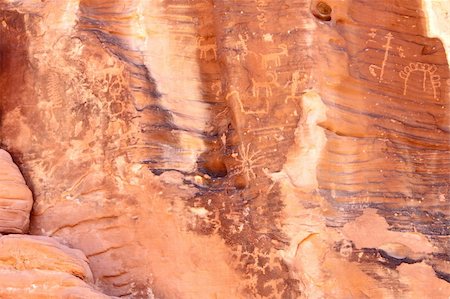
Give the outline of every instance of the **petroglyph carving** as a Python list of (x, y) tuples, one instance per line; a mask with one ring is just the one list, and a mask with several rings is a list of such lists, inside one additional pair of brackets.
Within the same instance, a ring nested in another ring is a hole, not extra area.
[(221, 94), (223, 90), (222, 89), (222, 82), (220, 81), (218, 81), (211, 84), (211, 89), (214, 93), (215, 90), (215, 96), (217, 97), (221, 95), (219, 94)]
[(272, 87), (280, 86), (279, 85), (277, 81), (277, 74), (274, 72), (269, 72), (267, 76), (271, 79), (267, 81), (256, 82), (252, 77), (252, 92), (253, 96), (259, 99), (260, 91), (262, 88), (265, 92), (266, 97), (272, 96)]
[(249, 37), (247, 33), (243, 35), (241, 34), (238, 35), (238, 39), (240, 40), (234, 42), (231, 44), (231, 48), (237, 52), (237, 59), (240, 60), (241, 58), (245, 58), (249, 53), (248, 47), (247, 46), (247, 42), (249, 39)]
[(377, 33), (377, 29), (373, 28), (371, 28), (370, 31), (371, 32), (367, 34), (373, 39), (376, 37)]
[[(386, 44), (382, 46), (385, 49), (384, 58), (382, 62), (381, 66), (378, 66), (373, 64), (369, 66), (369, 70), (372, 76), (376, 78), (378, 78), (380, 83), (383, 81), (384, 71), (385, 73), (385, 68), (389, 53), (390, 49), (392, 49), (391, 43), (392, 39), (394, 39), (393, 35), (390, 32), (385, 35), (386, 41), (387, 39)], [(379, 74), (377, 74), (377, 71), (379, 71)]]
[(300, 88), (300, 85), (306, 82), (307, 78), (307, 74), (302, 74), (297, 70), (292, 74), (292, 78), (285, 84), (284, 88), (286, 88), (290, 85), (290, 94), (286, 97), (285, 102), (286, 104), (289, 99), (296, 99), (300, 97), (297, 94)]
[(286, 44), (280, 44), (279, 46), (280, 52), (265, 54), (261, 54), (261, 58), (264, 68), (268, 68), (272, 63), (275, 67), (277, 67), (281, 65), (281, 57), (284, 56), (288, 57), (288, 48)]
[(240, 169), (239, 173), (244, 173), (247, 179), (254, 179), (257, 177), (254, 169), (263, 165), (256, 163), (265, 158), (260, 154), (263, 153), (259, 150), (253, 152), (250, 148), (250, 143), (246, 145), (241, 144), (238, 149), (238, 153), (233, 153), (232, 156), (238, 161), (240, 165)]
[(265, 101), (265, 105), (264, 109), (256, 110), (251, 110), (244, 108), (243, 102), (242, 101), (240, 97), (240, 93), (236, 90), (232, 90), (227, 94), (226, 99), (228, 101), (232, 101), (232, 100), (236, 101), (239, 106), (241, 112), (247, 115), (258, 114), (268, 114), (269, 104), (267, 99), (263, 100)]
[(259, 9), (261, 7), (266, 7), (267, 5), (267, 0), (255, 0), (256, 6), (257, 4), (257, 9)]
[(214, 42), (214, 44), (203, 43), (205, 42), (205, 38), (203, 37), (198, 37), (197, 42), (197, 46), (200, 52), (200, 59), (204, 59), (207, 60), (207, 55), (211, 50), (214, 55), (214, 60), (217, 60), (217, 46)]
[(437, 99), (437, 90), (441, 85), (440, 79), (441, 81), (440, 75), (436, 74), (437, 69), (436, 65), (432, 65), (425, 63), (421, 63), (417, 62), (415, 63), (411, 63), (402, 70), (399, 74), (400, 78), (404, 79), (404, 86), (403, 95), (407, 95), (408, 83), (411, 73), (416, 72), (422, 72), (423, 74), (422, 85), (423, 91), (427, 91), (427, 79), (429, 79), (433, 94), (434, 99)]
[(403, 58), (407, 57), (405, 56), (403, 47), (399, 46), (400, 47), (397, 47), (398, 52), (400, 57)]
[(258, 7), (257, 6), (257, 10), (260, 12), (257, 16), (258, 23), (258, 27), (261, 29), (265, 29), (265, 23), (267, 23), (267, 19), (266, 14), (264, 10)]

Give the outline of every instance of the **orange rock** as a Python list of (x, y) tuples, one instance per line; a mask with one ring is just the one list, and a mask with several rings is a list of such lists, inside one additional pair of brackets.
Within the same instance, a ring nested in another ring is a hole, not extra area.
[[(434, 298), (430, 289), (445, 282), (450, 272), (444, 263), (448, 261), (450, 161), (449, 92), (448, 42), (428, 36), (425, 21), (444, 19), (426, 15), (420, 0), (208, 1), (204, 0), (118, 1), (97, 0), (39, 1), (0, 0), (0, 140), (17, 158), (33, 189), (35, 203), (30, 232), (57, 237), (87, 254), (97, 284), (110, 295), (147, 299), (152, 292), (159, 298), (401, 298), (406, 294), (418, 294), (415, 298)], [(32, 244), (28, 253), (17, 261), (33, 260), (34, 271), (22, 266), (22, 274), (56, 270), (80, 276), (84, 268), (78, 264), (62, 267), (59, 258), (49, 258)], [(427, 264), (424, 269), (402, 265), (420, 260)], [(9, 249), (4, 259), (15, 258), (16, 253)], [(11, 216), (8, 221), (21, 221)]]
[(48, 299), (59, 298), (84, 299), (86, 298), (93, 299), (111, 298), (95, 290), (82, 280), (67, 273), (45, 270), (33, 270), (19, 271), (2, 269), (0, 272), (0, 298), (5, 299), (14, 299), (18, 298), (25, 299)]
[(0, 233), (24, 233), (28, 231), (30, 213), (33, 203), (32, 193), (26, 184), (24, 179), (20, 171), (12, 159), (8, 152), (0, 149)]
[(88, 264), (86, 256), (80, 250), (72, 249), (59, 243), (56, 240), (49, 237), (39, 236), (17, 235), (8, 235), (0, 237), (0, 269), (29, 270), (33, 269), (48, 270), (68, 273), (81, 279), (89, 283), (93, 283), (93, 276)]

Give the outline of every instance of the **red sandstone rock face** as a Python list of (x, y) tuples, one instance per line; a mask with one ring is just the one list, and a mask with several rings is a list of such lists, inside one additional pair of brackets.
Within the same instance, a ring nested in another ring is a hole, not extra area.
[[(35, 196), (30, 232), (34, 234), (55, 237), (84, 252), (92, 269), (95, 283), (108, 295), (140, 298), (276, 298), (448, 298), (449, 262), (450, 135), (448, 63), (442, 41), (426, 36), (424, 14), (420, 1), (401, 0), (291, 1), (108, 1), (104, 0), (56, 1), (0, 1), (0, 87), (2, 91), (0, 132), (3, 144), (18, 162)], [(32, 291), (25, 285), (43, 285), (55, 276), (50, 271), (61, 269), (55, 257), (56, 266), (23, 271), (18, 283), (25, 294)], [(66, 285), (75, 290), (91, 292), (80, 279), (69, 276)], [(87, 273), (85, 267), (70, 256), (71, 273)], [(7, 282), (0, 289), (8, 291)]]
[(93, 283), (93, 277), (85, 256), (81, 251), (69, 248), (48, 237), (38, 236), (9, 235), (0, 237), (0, 268), (5, 269), (9, 268), (21, 271), (35, 269), (59, 272), (65, 272), (88, 282)]
[[(72, 249), (61, 244), (53, 238), (42, 236), (32, 236), (11, 234), (0, 237), (0, 298), (28, 298), (32, 299), (43, 298), (110, 298), (93, 289), (93, 276), (86, 257), (80, 250)], [(0, 219), (0, 227), (4, 228), (3, 232), (13, 232), (17, 227), (11, 227), (11, 223), (25, 223), (21, 227), (28, 227), (28, 213), (17, 213), (18, 204), (14, 204), (14, 200), (19, 202), (24, 201), (30, 210), (33, 202), (31, 192), (28, 188), (19, 170), (6, 151), (0, 150), (1, 157), (2, 199), (5, 204), (3, 209), (8, 218)], [(24, 229), (18, 231), (23, 233)]]
[(33, 198), (30, 190), (26, 184), (20, 171), (9, 154), (5, 151), (0, 149), (0, 233), (25, 233), (28, 231), (30, 214), (33, 203)]
[(83, 281), (69, 274), (65, 273), (43, 270), (28, 270), (22, 271), (0, 270), (0, 294), (1, 298), (10, 299), (16, 298), (37, 299), (45, 299), (50, 298), (55, 299), (59, 298), (82, 299), (86, 298), (99, 299), (111, 298), (94, 290)]
[(43, 298), (110, 298), (93, 289), (93, 277), (85, 256), (81, 251), (69, 248), (48, 237), (38, 236), (14, 235), (10, 235), (0, 237), (0, 298), (28, 298), (32, 299)]

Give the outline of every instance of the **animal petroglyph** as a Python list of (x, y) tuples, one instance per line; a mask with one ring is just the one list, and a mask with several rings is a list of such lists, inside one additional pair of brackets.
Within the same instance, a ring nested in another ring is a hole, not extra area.
[(242, 101), (240, 97), (240, 93), (238, 91), (234, 90), (232, 91), (231, 91), (227, 94), (226, 99), (228, 101), (232, 101), (232, 100), (236, 101), (239, 106), (240, 111), (245, 114), (247, 115), (258, 114), (267, 114), (269, 109), (269, 104), (267, 99), (264, 99), (265, 103), (265, 105), (264, 109), (257, 110), (253, 110), (247, 109), (244, 106)]
[(423, 91), (427, 91), (427, 86), (428, 78), (432, 89), (434, 99), (437, 99), (437, 90), (441, 85), (440, 79), (441, 81), (440, 75), (436, 74), (437, 68), (435, 64), (431, 65), (426, 63), (422, 63), (416, 62), (418, 63), (411, 63), (402, 70), (399, 74), (400, 78), (404, 79), (404, 86), (403, 95), (407, 95), (408, 84), (411, 73), (416, 72), (423, 72), (422, 87)]
[(214, 42), (213, 44), (203, 43), (205, 42), (205, 38), (203, 37), (199, 37), (197, 40), (197, 46), (200, 52), (200, 59), (204, 59), (207, 60), (207, 55), (211, 50), (214, 56), (214, 60), (217, 60), (217, 46)]
[(275, 67), (277, 67), (281, 65), (281, 57), (284, 56), (288, 57), (288, 48), (286, 44), (280, 44), (279, 46), (280, 52), (264, 54), (260, 54), (261, 56), (261, 60), (264, 67), (264, 68), (268, 68), (272, 63)]
[(241, 57), (244, 58), (248, 55), (249, 51), (247, 46), (247, 42), (249, 39), (248, 34), (243, 35), (239, 33), (238, 38), (239, 40), (235, 42), (232, 43), (231, 46), (238, 54), (237, 55), (238, 60), (240, 60)]
[(267, 76), (271, 79), (267, 81), (261, 81), (259, 82), (255, 81), (252, 77), (252, 92), (253, 96), (259, 99), (260, 91), (262, 88), (265, 92), (266, 97), (272, 96), (272, 87), (280, 86), (279, 85), (277, 81), (277, 74), (274, 72), (269, 72)]
[[(382, 46), (385, 49), (384, 58), (382, 62), (381, 66), (375, 65), (373, 64), (369, 66), (369, 70), (372, 76), (379, 79), (380, 84), (383, 80), (386, 64), (388, 57), (390, 49), (392, 49), (391, 43), (392, 39), (394, 39), (393, 35), (390, 32), (385, 35), (386, 41), (387, 39), (386, 44)], [(377, 71), (379, 71), (379, 74), (377, 74)]]

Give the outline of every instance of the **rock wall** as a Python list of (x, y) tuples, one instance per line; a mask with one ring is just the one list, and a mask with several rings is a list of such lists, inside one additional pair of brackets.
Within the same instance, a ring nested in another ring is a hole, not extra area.
[(28, 188), (18, 168), (6, 151), (0, 149), (1, 175), (2, 216), (0, 220), (1, 233), (11, 233), (3, 236), (0, 233), (0, 298), (7, 298), (100, 298), (111, 298), (98, 292), (94, 283), (94, 279), (86, 257), (80, 250), (72, 249), (60, 243), (56, 239), (44, 236), (35, 236), (11, 234), (15, 232), (24, 233), (28, 227), (31, 207), (33, 203), (31, 192)]
[[(449, 229), (450, 167), (449, 67), (443, 40), (431, 36), (430, 13), (439, 11), (417, 0), (326, 0), (166, 1), (47, 0), (0, 0), (0, 145), (13, 155), (34, 195), (30, 234), (56, 238), (86, 254), (96, 286), (109, 296), (147, 298), (447, 298), (450, 291)], [(23, 273), (23, 281), (32, 284), (35, 279), (50, 279), (53, 274)]]

